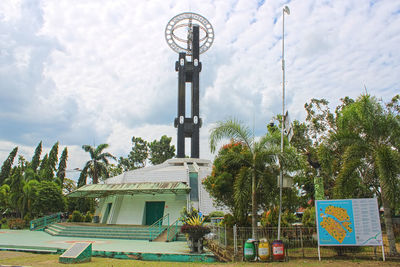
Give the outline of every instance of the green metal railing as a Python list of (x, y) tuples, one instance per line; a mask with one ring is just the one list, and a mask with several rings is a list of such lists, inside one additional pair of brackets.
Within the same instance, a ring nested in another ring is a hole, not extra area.
[(167, 219), (167, 224), (169, 228), (169, 214), (167, 214), (155, 222), (150, 226), (149, 227), (149, 241), (152, 241), (158, 237), (163, 231), (162, 224), (163, 226), (164, 219)]
[(178, 218), (175, 222), (170, 225), (167, 229), (167, 237), (166, 242), (169, 242), (174, 240), (174, 239), (178, 234), (178, 224), (180, 220)]
[(56, 223), (61, 221), (61, 213), (62, 212), (58, 213), (43, 217), (30, 221), (30, 229), (31, 231), (35, 230), (39, 230), (44, 228), (48, 225)]

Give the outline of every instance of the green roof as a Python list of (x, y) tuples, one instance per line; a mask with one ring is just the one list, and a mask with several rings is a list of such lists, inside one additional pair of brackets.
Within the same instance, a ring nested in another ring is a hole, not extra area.
[(171, 193), (175, 194), (182, 193), (186, 193), (190, 192), (190, 187), (186, 183), (180, 182), (158, 182), (154, 183), (147, 182), (143, 183), (136, 183), (114, 184), (92, 184), (83, 186), (79, 188), (66, 196), (71, 197), (84, 197), (91, 198), (104, 197), (110, 195), (123, 195), (146, 194), (156, 194)]

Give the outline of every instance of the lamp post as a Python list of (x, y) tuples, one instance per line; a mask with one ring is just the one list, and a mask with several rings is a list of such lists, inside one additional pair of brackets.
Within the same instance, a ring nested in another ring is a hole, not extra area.
[[(282, 80), (283, 78), (282, 87), (282, 110), (281, 131), (281, 156), (283, 156), (284, 148), (284, 134), (285, 106), (285, 70), (284, 49), (284, 30), (285, 14), (286, 12), (289, 16), (290, 14), (290, 10), (287, 5), (282, 10), (283, 14), (282, 33)], [(278, 240), (280, 240), (281, 228), (282, 206), (282, 198), (283, 176), (283, 169), (282, 162), (280, 162), (280, 168), (279, 189), (279, 208), (278, 229)]]

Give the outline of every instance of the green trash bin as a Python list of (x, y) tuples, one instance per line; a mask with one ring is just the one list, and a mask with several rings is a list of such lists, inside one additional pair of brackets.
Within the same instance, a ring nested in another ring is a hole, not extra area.
[(246, 261), (250, 261), (254, 260), (256, 256), (255, 240), (253, 239), (249, 239), (245, 242), (244, 247), (244, 257)]

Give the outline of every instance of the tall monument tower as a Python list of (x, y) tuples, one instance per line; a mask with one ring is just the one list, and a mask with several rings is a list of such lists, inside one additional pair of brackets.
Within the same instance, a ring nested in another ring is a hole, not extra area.
[[(185, 158), (185, 138), (191, 138), (191, 158), (199, 158), (199, 142), (200, 136), (199, 131), (202, 124), (202, 120), (199, 116), (199, 77), (202, 67), (199, 56), (210, 48), (214, 39), (214, 32), (212, 26), (207, 19), (198, 14), (186, 12), (178, 15), (172, 18), (168, 23), (165, 30), (165, 36), (167, 43), (175, 52), (179, 53), (179, 57), (175, 64), (175, 69), (178, 73), (178, 103), (177, 116), (174, 121), (174, 125), (177, 130), (177, 158)], [(191, 112), (190, 116), (186, 117), (186, 85), (190, 85), (191, 93)]]

